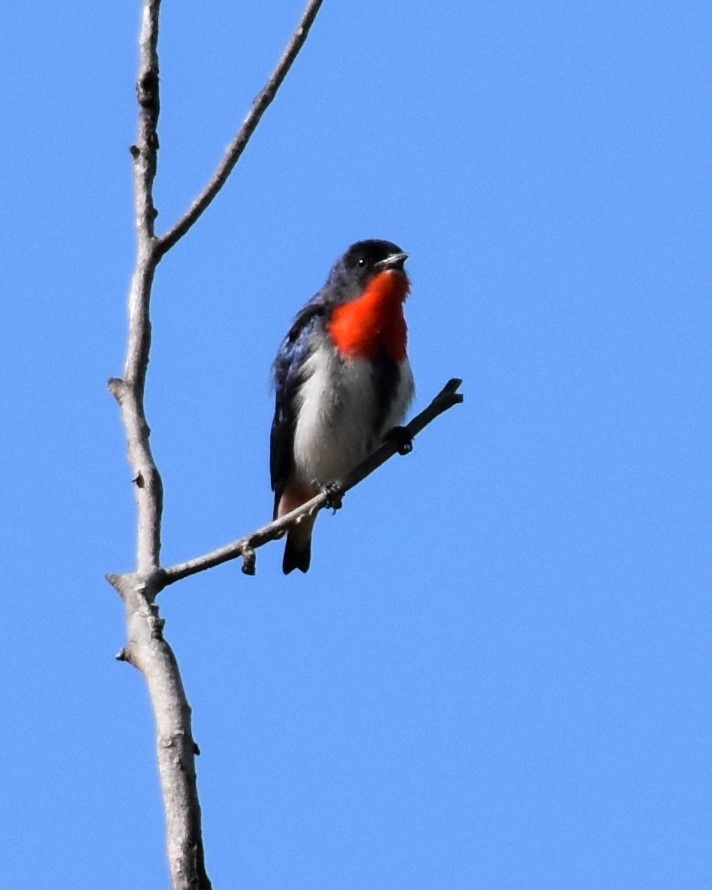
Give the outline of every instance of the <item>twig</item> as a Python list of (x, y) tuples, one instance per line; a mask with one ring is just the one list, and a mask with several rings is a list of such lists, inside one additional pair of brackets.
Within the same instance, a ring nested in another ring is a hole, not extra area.
[[(197, 573), (245, 555), (249, 557), (248, 568), (243, 570), (250, 574), (254, 574), (254, 550), (270, 541), (282, 537), (289, 527), (301, 517), (310, 513), (314, 513), (325, 507), (330, 496), (325, 492), (321, 492), (303, 505), (267, 525), (236, 541), (203, 555), (163, 570), (157, 582), (164, 587)], [(406, 436), (413, 438), (438, 416), (463, 400), (463, 395), (457, 391), (462, 381), (453, 377), (425, 409), (413, 418), (405, 427)], [(347, 475), (339, 487), (339, 492), (345, 494), (397, 453), (398, 442), (388, 438), (371, 456)]]
[(214, 199), (224, 184), (248, 143), (262, 116), (275, 97), (280, 87), (307, 38), (310, 29), (324, 0), (310, 0), (301, 19), (279, 61), (264, 87), (254, 101), (251, 109), (239, 130), (229, 145), (215, 173), (202, 192), (193, 202), (180, 220), (158, 240), (157, 247), (162, 255), (172, 248), (177, 241), (186, 234)]

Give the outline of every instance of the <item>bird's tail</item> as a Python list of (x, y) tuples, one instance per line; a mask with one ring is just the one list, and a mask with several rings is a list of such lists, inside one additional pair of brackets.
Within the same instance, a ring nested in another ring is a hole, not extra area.
[(285, 575), (297, 568), (305, 574), (310, 567), (311, 555), (311, 545), (312, 531), (315, 520), (315, 516), (305, 516), (287, 533), (282, 567)]

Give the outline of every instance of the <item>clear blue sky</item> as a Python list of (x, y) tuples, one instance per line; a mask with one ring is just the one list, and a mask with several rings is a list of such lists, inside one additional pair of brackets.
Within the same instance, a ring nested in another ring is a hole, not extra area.
[[(270, 518), (267, 437), (273, 407), (267, 372), (293, 312), (320, 286), (331, 263), (351, 241), (369, 236), (395, 240), (409, 252), (414, 291), (407, 306), (419, 409), (450, 376), (463, 376), (466, 402), (423, 432), (411, 457), (393, 461), (349, 496), (341, 513), (318, 521), (312, 572), (283, 578), (280, 544), (260, 551), (255, 579), (229, 565), (166, 590), (160, 601), (193, 708), (208, 866), (216, 890), (590, 890), (712, 887), (712, 683), (710, 406), (712, 317), (710, 274), (712, 10), (709, 3), (531, 2), (386, 3), (327, 0), (304, 52), (217, 204), (160, 267), (155, 292), (155, 343), (147, 393), (154, 448), (166, 484), (165, 562), (183, 560), (237, 537)], [(121, 372), (133, 241), (130, 163), (139, 3), (40, 3), (6, 8), (0, 42), (2, 83), (2, 331), (3, 623), (0, 827), (4, 886), (26, 890), (168, 888), (151, 716), (141, 676), (112, 658), (125, 641), (121, 604), (102, 576), (133, 565), (134, 507), (122, 431), (104, 380)], [(300, 15), (303, 1), (216, 3), (165, 4), (161, 40), (163, 107), (157, 200), (163, 228), (175, 220), (208, 177)]]

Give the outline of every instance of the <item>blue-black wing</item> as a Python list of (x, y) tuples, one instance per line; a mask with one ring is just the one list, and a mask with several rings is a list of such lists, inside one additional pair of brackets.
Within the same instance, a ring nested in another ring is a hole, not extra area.
[(270, 464), (271, 486), (275, 494), (273, 518), (276, 518), (279, 501), (293, 469), (293, 449), (296, 420), (295, 409), (295, 398), (298, 390), (303, 381), (303, 367), (311, 348), (312, 334), (323, 326), (325, 306), (318, 296), (303, 307), (296, 317), (278, 352), (273, 365), (273, 374), (275, 389), (275, 412), (270, 434)]

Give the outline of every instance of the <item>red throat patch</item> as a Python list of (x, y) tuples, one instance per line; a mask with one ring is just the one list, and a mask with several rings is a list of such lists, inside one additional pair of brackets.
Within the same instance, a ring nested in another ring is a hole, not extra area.
[(406, 358), (407, 328), (403, 312), (403, 303), (409, 291), (409, 280), (403, 272), (389, 270), (380, 273), (371, 280), (360, 297), (334, 309), (328, 328), (334, 343), (341, 352), (351, 357), (375, 360), (384, 352), (397, 363)]

